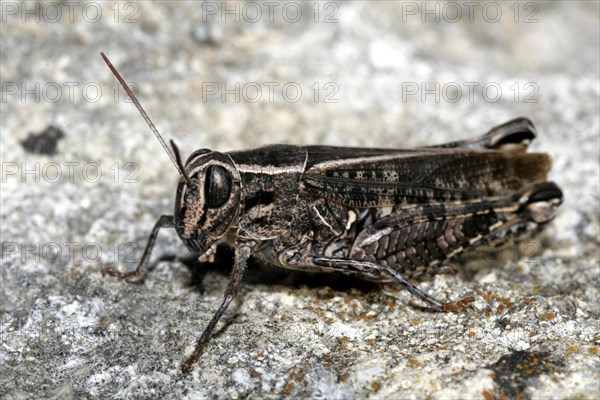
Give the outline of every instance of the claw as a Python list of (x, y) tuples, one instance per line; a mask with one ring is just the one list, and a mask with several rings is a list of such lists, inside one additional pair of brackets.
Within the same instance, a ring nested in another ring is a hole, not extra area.
[(443, 311), (448, 312), (457, 312), (461, 311), (467, 307), (468, 307), (470, 303), (474, 302), (474, 297), (466, 297), (466, 298), (459, 300), (455, 301), (447, 302), (443, 304)]
[(102, 269), (101, 273), (103, 277), (107, 275), (107, 274), (111, 276), (118, 276), (121, 274), (120, 272), (115, 270), (111, 267), (106, 267)]
[(200, 357), (202, 353), (203, 352), (194, 352), (181, 366), (180, 368), (182, 372), (182, 373), (187, 374), (191, 369), (192, 365), (196, 363)]
[(117, 277), (119, 281), (123, 281), (124, 280), (130, 282), (135, 279), (140, 277), (143, 274), (142, 271), (137, 270), (124, 273), (121, 272), (116, 270), (111, 267), (104, 267), (101, 272), (103, 276), (108, 275)]

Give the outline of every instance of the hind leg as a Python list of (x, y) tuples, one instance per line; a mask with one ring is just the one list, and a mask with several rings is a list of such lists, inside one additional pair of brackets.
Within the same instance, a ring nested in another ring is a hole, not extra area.
[(503, 124), (494, 127), (481, 137), (459, 141), (451, 142), (439, 145), (428, 146), (434, 148), (457, 148), (461, 147), (470, 148), (484, 148), (494, 150), (499, 150), (503, 148), (518, 147), (525, 151), (527, 147), (536, 136), (536, 131), (532, 122), (528, 118), (521, 117), (507, 122)]

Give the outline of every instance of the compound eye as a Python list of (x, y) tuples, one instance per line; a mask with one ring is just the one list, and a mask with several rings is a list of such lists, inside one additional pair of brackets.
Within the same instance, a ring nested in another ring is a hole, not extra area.
[(223, 167), (219, 165), (212, 165), (207, 168), (204, 185), (205, 204), (209, 207), (214, 208), (219, 207), (225, 203), (229, 198), (231, 192), (232, 182), (230, 173)]

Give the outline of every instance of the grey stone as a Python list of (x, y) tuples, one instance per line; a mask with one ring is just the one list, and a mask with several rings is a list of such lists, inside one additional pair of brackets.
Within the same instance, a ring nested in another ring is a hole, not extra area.
[[(276, 3), (272, 23), (265, 5), (257, 22), (247, 5), (239, 3), (239, 24), (232, 15), (221, 15), (222, 3), (171, 2), (92, 2), (73, 6), (72, 22), (67, 4), (60, 3), (61, 16), (56, 19), (51, 3), (2, 2), (1, 49), (2, 98), (0, 119), (2, 168), (1, 225), (0, 395), (4, 398), (350, 398), (476, 398), (522, 394), (527, 398), (598, 398), (599, 354), (599, 99), (598, 2), (476, 3), (472, 22), (465, 3), (426, 3), (439, 14), (425, 14), (423, 2), (321, 2), (316, 24), (313, 3), (302, 3), (300, 20), (293, 23), (295, 7)], [(174, 138), (185, 156), (201, 146), (223, 151), (276, 143), (366, 146), (415, 146), (473, 137), (517, 115), (531, 117), (540, 132), (532, 150), (550, 153), (555, 162), (550, 177), (564, 189), (565, 202), (555, 222), (534, 239), (490, 258), (469, 252), (458, 265), (459, 276), (440, 276), (419, 286), (441, 300), (475, 295), (474, 306), (458, 314), (434, 314), (410, 305), (412, 297), (395, 285), (369, 285), (352, 280), (284, 272), (272, 267), (252, 265), (241, 294), (225, 315), (202, 359), (186, 377), (178, 369), (220, 302), (228, 277), (227, 257), (218, 265), (187, 266), (189, 255), (173, 231), (161, 232), (152, 260), (177, 256), (158, 263), (142, 285), (129, 285), (101, 275), (102, 266), (116, 261), (123, 270), (135, 268), (131, 250), (139, 257), (156, 217), (172, 212), (178, 173), (99, 57), (104, 50), (128, 81), (136, 83), (140, 100), (166, 139)], [(42, 132), (51, 125), (64, 132), (53, 155), (29, 153), (21, 144), (31, 132)], [(240, 98), (206, 94), (211, 82), (230, 90), (240, 83)], [(455, 22), (450, 4), (459, 4), (463, 17)], [(267, 82), (277, 83), (270, 102)], [(503, 11), (495, 23), (495, 6)], [(297, 86), (303, 94), (293, 103)], [(25, 4), (38, 13), (25, 14)], [(339, 21), (324, 24), (327, 15)], [(102, 13), (94, 23), (96, 5)]]

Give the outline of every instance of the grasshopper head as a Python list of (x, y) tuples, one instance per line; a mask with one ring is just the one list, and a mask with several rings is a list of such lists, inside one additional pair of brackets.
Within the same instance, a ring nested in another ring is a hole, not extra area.
[(240, 176), (230, 158), (222, 153), (203, 149), (195, 152), (189, 157), (183, 169), (184, 173), (179, 182), (176, 196), (174, 218), (176, 231), (188, 249), (196, 253), (203, 254), (224, 236), (236, 217), (240, 202)]
[(191, 251), (202, 254), (206, 252), (223, 237), (236, 217), (240, 201), (240, 180), (239, 173), (230, 158), (224, 154), (204, 149), (194, 152), (183, 167), (177, 145), (171, 140), (174, 153), (170, 152), (164, 140), (128, 85), (103, 52), (102, 57), (110, 69), (121, 84), (173, 162), (181, 176), (176, 197), (174, 219), (176, 231), (184, 243)]

